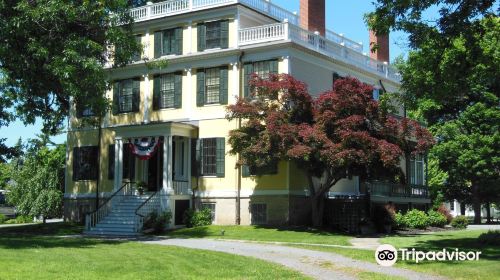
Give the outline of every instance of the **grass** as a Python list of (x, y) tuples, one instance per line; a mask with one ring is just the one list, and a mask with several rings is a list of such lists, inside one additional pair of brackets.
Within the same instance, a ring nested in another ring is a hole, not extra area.
[[(398, 261), (395, 266), (409, 269), (430, 274), (440, 275), (454, 279), (500, 279), (500, 247), (496, 246), (485, 246), (477, 242), (477, 236), (486, 231), (447, 231), (438, 233), (403, 236), (393, 236), (382, 238), (380, 242), (383, 244), (390, 244), (398, 248), (412, 248), (423, 251), (437, 251), (446, 248), (454, 250), (456, 248), (466, 251), (481, 251), (480, 261), (473, 261), (459, 262), (455, 261), (437, 262), (430, 262), (426, 261), (417, 264), (410, 261)], [(344, 248), (312, 246), (299, 246), (302, 248), (336, 253), (354, 259), (375, 263), (374, 255), (374, 251)]]
[(0, 229), (0, 279), (179, 279), (289, 279), (306, 279), (300, 274), (284, 267), (255, 259), (223, 253), (168, 246), (151, 245), (134, 242), (104, 240), (75, 237), (59, 237), (54, 235), (69, 234), (82, 230), (77, 225), (60, 224), (53, 226), (49, 225), (32, 225), (24, 227), (6, 228)]
[[(214, 225), (202, 227), (181, 229), (169, 232), (165, 235), (181, 238), (202, 238), (225, 239), (256, 241), (277, 242), (305, 243), (316, 244), (341, 245), (350, 246), (349, 240), (353, 238), (352, 236), (307, 228), (275, 228), (256, 226), (217, 226)], [(220, 234), (224, 230), (224, 235)]]

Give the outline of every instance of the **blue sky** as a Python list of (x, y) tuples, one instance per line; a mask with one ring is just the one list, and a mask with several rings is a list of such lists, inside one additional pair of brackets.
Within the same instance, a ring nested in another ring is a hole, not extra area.
[[(375, 9), (369, 0), (360, 0), (349, 1), (343, 0), (326, 0), (326, 22), (327, 28), (339, 33), (343, 33), (346, 37), (358, 42), (363, 42), (365, 52), (368, 52), (369, 40), (368, 31), (363, 19), (364, 14)], [(20, 136), (25, 140), (29, 138), (34, 138), (36, 134), (40, 132), (40, 122), (32, 126), (24, 126), (20, 121), (11, 123), (8, 127), (0, 127), (0, 138), (7, 138), (7, 145), (13, 145)], [(403, 33), (392, 33), (390, 36), (391, 49), (390, 54), (392, 60), (399, 55), (408, 52), (404, 47), (406, 38)], [(299, 11), (299, 0), (272, 0), (270, 1), (291, 11)], [(51, 139), (57, 143), (62, 143), (66, 140), (66, 135), (59, 135)]]

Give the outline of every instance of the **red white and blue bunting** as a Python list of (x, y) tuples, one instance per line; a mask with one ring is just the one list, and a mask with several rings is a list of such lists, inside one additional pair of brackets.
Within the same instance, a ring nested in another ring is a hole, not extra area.
[(129, 139), (129, 145), (131, 150), (133, 154), (139, 158), (141, 160), (147, 160), (151, 158), (157, 150), (158, 148), (159, 142), (159, 138), (157, 137), (143, 137), (141, 138), (137, 138)]

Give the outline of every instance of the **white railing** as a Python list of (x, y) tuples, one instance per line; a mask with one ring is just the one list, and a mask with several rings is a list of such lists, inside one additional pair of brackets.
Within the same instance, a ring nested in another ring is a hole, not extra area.
[(170, 0), (167, 1), (139, 7), (130, 10), (129, 13), (135, 22), (139, 22), (175, 14), (185, 13), (203, 9), (240, 3), (248, 7), (259, 11), (280, 21), (282, 21), (286, 19), (293, 24), (299, 24), (299, 19), (297, 15), (285, 9), (266, 0)]
[(326, 30), (326, 39), (327, 39), (335, 43), (343, 45), (346, 47), (361, 53), (363, 52), (363, 44), (359, 43), (347, 38), (342, 35), (330, 30)]
[(86, 214), (86, 221), (85, 219), (86, 229), (89, 230), (95, 226), (111, 212), (113, 205), (119, 204), (126, 196), (134, 195), (135, 190), (132, 182), (125, 182), (123, 186), (109, 197), (104, 204), (102, 204), (99, 208), (94, 211), (90, 213)]
[(143, 229), (144, 222), (148, 215), (155, 211), (159, 214), (160, 214), (161, 205), (160, 202), (160, 192), (156, 192), (150, 196), (147, 200), (136, 209), (135, 214), (135, 232), (139, 232)]
[(189, 184), (189, 182), (185, 181), (173, 181), (173, 186), (174, 194), (177, 195), (189, 195), (191, 194), (191, 190)]
[(274, 24), (262, 26), (240, 29), (239, 34), (239, 44), (242, 45), (273, 41), (276, 40), (286, 39), (285, 25), (281, 23), (277, 23), (279, 24)]
[(333, 58), (358, 67), (375, 73), (396, 81), (400, 81), (400, 76), (396, 69), (384, 62), (375, 60), (366, 55), (345, 46), (345, 44), (340, 44), (319, 35), (319, 33), (314, 33), (287, 22), (281, 23), (242, 29), (239, 32), (239, 45), (249, 45), (263, 42), (278, 41), (290, 41)]

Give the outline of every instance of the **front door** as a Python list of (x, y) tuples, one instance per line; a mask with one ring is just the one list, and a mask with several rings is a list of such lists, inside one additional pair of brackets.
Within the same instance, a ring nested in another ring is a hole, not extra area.
[(148, 164), (147, 168), (148, 172), (147, 180), (148, 186), (148, 191), (153, 192), (151, 191), (156, 191), (161, 189), (163, 178), (162, 180), (163, 170), (163, 147), (162, 143), (160, 143), (157, 150), (153, 156), (148, 160)]

